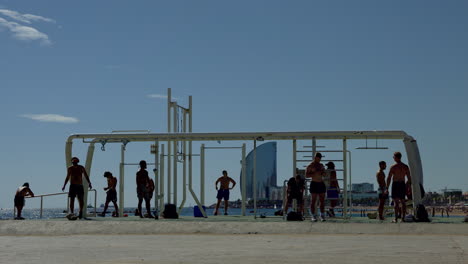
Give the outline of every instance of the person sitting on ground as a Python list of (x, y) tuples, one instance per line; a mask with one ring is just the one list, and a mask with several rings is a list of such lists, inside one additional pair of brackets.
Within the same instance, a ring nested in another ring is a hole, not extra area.
[(150, 200), (151, 202), (150, 191), (150, 180), (149, 175), (146, 169), (147, 165), (146, 161), (142, 160), (139, 164), (140, 165), (140, 169), (136, 174), (137, 193), (138, 201), (138, 210), (140, 217), (140, 218), (144, 218), (144, 216), (142, 212), (142, 204), (143, 198), (145, 201), (148, 219), (149, 218), (154, 218), (151, 213)]
[(386, 162), (384, 161), (380, 161), (379, 164), (379, 170), (376, 175), (377, 180), (379, 188), (378, 191), (379, 203), (378, 212), (379, 220), (384, 220), (383, 212), (384, 210), (385, 203), (388, 198), (388, 191), (387, 186), (385, 182), (385, 174), (384, 170), (386, 169)]
[(87, 181), (89, 185), (89, 189), (93, 189), (91, 183), (85, 168), (79, 164), (78, 166), (79, 160), (76, 156), (71, 159), (72, 166), (67, 169), (67, 175), (63, 186), (61, 191), (64, 191), (67, 183), (70, 180), (69, 194), (68, 195), (70, 199), (70, 212), (72, 216), (74, 213), (74, 206), (75, 196), (78, 200), (79, 204), (79, 214), (78, 218), (83, 219), (84, 197), (83, 174)]
[(24, 220), (24, 218), (20, 215), (22, 214), (22, 210), (25, 204), (25, 196), (29, 196), (34, 197), (34, 194), (29, 187), (29, 183), (26, 182), (20, 187), (16, 190), (16, 192), (14, 200), (14, 206), (16, 207), (17, 211), (17, 217), (15, 217), (15, 220)]
[(403, 223), (406, 215), (406, 202), (405, 204), (406, 188), (405, 177), (407, 177), (407, 183), (411, 185), (411, 177), (409, 167), (401, 161), (402, 155), (400, 152), (395, 152), (393, 157), (396, 163), (391, 166), (387, 179), (387, 187), (388, 189), (393, 178), (392, 189), (392, 198), (395, 202), (395, 219), (392, 221), (396, 223), (400, 217)]
[(330, 206), (329, 211), (330, 217), (335, 217), (335, 214), (334, 209), (338, 203), (339, 196), (340, 190), (337, 178), (337, 176), (334, 163), (330, 161), (326, 165), (327, 167), (327, 171), (329, 172), (329, 180), (330, 182), (329, 187), (327, 190), (327, 197), (330, 201)]
[(305, 183), (304, 179), (302, 179), (301, 175), (298, 174), (298, 170), (296, 167), (296, 176), (290, 178), (287, 184), (287, 199), (285, 204), (284, 213), (285, 214), (289, 213), (288, 212), (288, 208), (290, 204), (292, 205), (293, 199), (296, 199), (298, 210), (296, 211), (302, 214), (303, 214), (304, 206), (304, 202), (303, 195), (305, 187)]
[(117, 191), (116, 193), (117, 178), (113, 176), (111, 172), (107, 171), (104, 173), (104, 177), (107, 178), (107, 187), (104, 188), (104, 191), (106, 191), (106, 200), (105, 205), (103, 211), (100, 215), (100, 216), (105, 217), (105, 216), (109, 203), (112, 202), (114, 206), (114, 208), (116, 212), (115, 217), (118, 217), (118, 213), (119, 211), (117, 203)]
[[(236, 183), (232, 178), (228, 177), (228, 174), (226, 170), (222, 171), (223, 176), (219, 177), (215, 183), (216, 190), (218, 191), (217, 194), (217, 199), (218, 199), (215, 210), (214, 215), (218, 215), (218, 209), (223, 198), (224, 200), (224, 205), (225, 203), (224, 210), (224, 215), (228, 215), (227, 210), (228, 210), (230, 189), (231, 190), (232, 190), (236, 184)], [(228, 187), (230, 183), (233, 183), (232, 187)], [(220, 183), (220, 187), (218, 190), (218, 183)]]
[(317, 222), (316, 207), (316, 202), (318, 197), (320, 204), (320, 209), (321, 213), (320, 218), (321, 221), (325, 221), (325, 199), (326, 187), (323, 181), (323, 177), (325, 173), (325, 169), (322, 163), (320, 163), (322, 157), (323, 157), (321, 153), (317, 152), (314, 158), (314, 161), (309, 164), (306, 170), (306, 178), (313, 178), (310, 185), (311, 201), (311, 215), (312, 213), (311, 222)]

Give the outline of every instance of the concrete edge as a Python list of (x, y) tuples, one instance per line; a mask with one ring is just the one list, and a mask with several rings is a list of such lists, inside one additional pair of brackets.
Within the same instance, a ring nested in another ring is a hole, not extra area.
[(168, 234), (358, 234), (377, 235), (381, 234), (408, 235), (468, 235), (468, 224), (400, 223), (396, 224), (388, 223), (381, 224), (359, 223), (312, 223), (307, 221), (301, 222), (277, 222), (271, 223), (239, 222), (193, 222), (125, 221), (19, 221), (0, 221), (0, 236), (33, 235), (57, 236), (66, 235), (145, 235)]

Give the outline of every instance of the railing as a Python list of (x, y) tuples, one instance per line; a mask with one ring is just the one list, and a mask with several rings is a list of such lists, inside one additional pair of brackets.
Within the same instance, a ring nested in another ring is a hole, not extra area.
[[(44, 217), (43, 216), (43, 199), (44, 197), (62, 195), (68, 195), (68, 192), (63, 192), (59, 193), (55, 193), (39, 195), (35, 195), (34, 197), (28, 196), (24, 197), (28, 199), (36, 198), (40, 198), (40, 218)], [(97, 202), (97, 191), (96, 189), (92, 189), (88, 191), (94, 191), (94, 215), (96, 218), (97, 214), (97, 208), (96, 210)], [(69, 211), (69, 207), (70, 203), (69, 202), (69, 197), (67, 200), (67, 212)], [(86, 204), (82, 205), (85, 207), (84, 210), (87, 210), (87, 206)], [(16, 207), (14, 207), (14, 215), (16, 215)]]

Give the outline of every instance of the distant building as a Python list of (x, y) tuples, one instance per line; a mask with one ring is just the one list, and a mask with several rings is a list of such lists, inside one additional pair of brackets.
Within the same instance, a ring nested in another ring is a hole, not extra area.
[[(256, 151), (256, 193), (257, 199), (266, 200), (273, 200), (271, 196), (278, 196), (277, 185), (277, 142), (268, 142), (261, 145), (257, 146)], [(246, 199), (254, 199), (254, 184), (253, 180), (254, 168), (254, 153), (253, 150), (246, 156)], [(242, 183), (242, 177), (241, 179), (241, 185)]]
[(352, 189), (353, 193), (362, 193), (373, 192), (374, 190), (374, 185), (370, 183), (355, 183), (357, 184), (352, 184)]

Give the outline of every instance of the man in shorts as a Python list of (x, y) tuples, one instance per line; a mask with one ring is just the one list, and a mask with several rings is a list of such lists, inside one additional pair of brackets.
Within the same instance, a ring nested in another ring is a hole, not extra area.
[(321, 210), (320, 219), (321, 221), (325, 221), (325, 199), (326, 187), (323, 181), (323, 175), (325, 174), (325, 170), (324, 165), (320, 162), (322, 157), (323, 157), (321, 153), (317, 152), (314, 158), (314, 161), (309, 164), (306, 170), (306, 177), (312, 179), (310, 186), (310, 192), (312, 197), (311, 206), (311, 211), (312, 215), (311, 219), (313, 222), (317, 222), (316, 207), (316, 202), (318, 197), (320, 204), (320, 212)]
[[(215, 185), (217, 192), (217, 199), (218, 199), (214, 214), (214, 215), (218, 215), (218, 210), (221, 202), (224, 198), (224, 215), (228, 215), (227, 211), (228, 209), (229, 198), (230, 190), (232, 190), (236, 184), (236, 183), (233, 179), (229, 177), (227, 172), (228, 171), (224, 170), (222, 172), (223, 176), (219, 177), (215, 183)], [(232, 187), (229, 187), (230, 183), (233, 183)], [(220, 183), (220, 187), (218, 190), (218, 183)]]
[(67, 170), (67, 175), (63, 186), (61, 191), (64, 191), (67, 183), (70, 180), (69, 194), (68, 195), (70, 199), (70, 212), (73, 216), (74, 212), (74, 206), (75, 196), (78, 200), (79, 204), (79, 214), (78, 218), (82, 219), (83, 217), (84, 197), (83, 176), (85, 177), (89, 185), (89, 189), (92, 189), (92, 185), (89, 178), (85, 168), (79, 164), (78, 166), (79, 160), (76, 156), (71, 159), (72, 165)]
[[(387, 179), (387, 187), (388, 189), (393, 178), (391, 197), (394, 201), (395, 215), (395, 220), (392, 221), (396, 223), (399, 217), (404, 221), (406, 214), (406, 206), (405, 202), (406, 188), (406, 184), (411, 184), (411, 177), (409, 167), (401, 161), (402, 154), (399, 152), (395, 152), (393, 158), (396, 163), (391, 166)], [(405, 177), (407, 177), (407, 183), (405, 183)]]
[(379, 164), (379, 170), (376, 175), (377, 180), (379, 188), (378, 191), (379, 203), (378, 212), (379, 218), (380, 220), (384, 220), (383, 212), (386, 200), (389, 198), (388, 195), (388, 191), (387, 186), (385, 182), (385, 175), (384, 171), (386, 168), (386, 162), (384, 161), (380, 161)]
[(305, 182), (302, 178), (301, 175), (297, 174), (298, 170), (296, 168), (296, 176), (290, 178), (287, 185), (287, 200), (285, 204), (284, 214), (288, 214), (288, 208), (291, 203), (292, 206), (293, 199), (296, 199), (297, 204), (298, 208), (297, 212), (299, 212), (303, 215), (304, 205), (303, 194), (304, 190)]
[(144, 218), (145, 216), (142, 212), (142, 203), (145, 199), (145, 203), (147, 212), (146, 218), (154, 218), (151, 213), (150, 200), (151, 202), (151, 189), (150, 191), (151, 185), (149, 175), (146, 169), (147, 165), (146, 161), (142, 160), (139, 164), (140, 165), (140, 169), (136, 174), (137, 193), (138, 201), (138, 210), (140, 218)]
[(22, 210), (25, 204), (25, 196), (29, 196), (34, 197), (34, 194), (29, 187), (29, 183), (26, 182), (20, 187), (16, 190), (16, 192), (14, 200), (14, 206), (16, 207), (17, 211), (17, 217), (15, 217), (15, 220), (23, 220), (25, 219), (21, 216)]
[(103, 211), (100, 215), (100, 216), (105, 217), (105, 216), (109, 203), (112, 202), (114, 206), (114, 208), (116, 212), (115, 217), (118, 217), (119, 211), (117, 203), (117, 191), (116, 193), (117, 178), (113, 176), (111, 172), (107, 171), (104, 173), (104, 177), (107, 178), (107, 187), (104, 188), (104, 191), (106, 191), (106, 200)]

